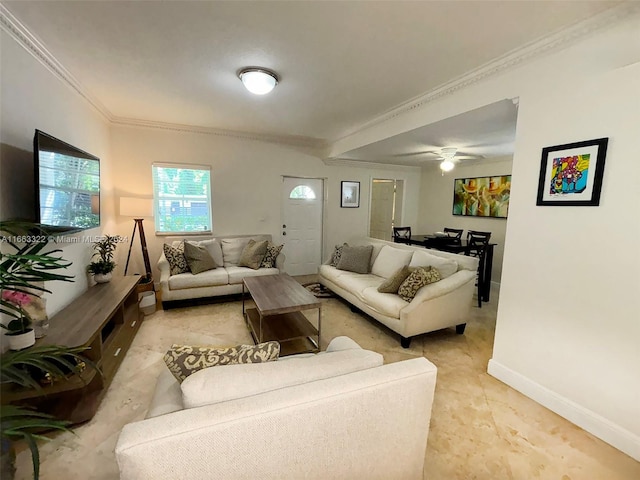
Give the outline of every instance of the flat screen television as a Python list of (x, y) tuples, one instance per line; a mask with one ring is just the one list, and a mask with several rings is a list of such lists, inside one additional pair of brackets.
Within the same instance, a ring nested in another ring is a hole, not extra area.
[(99, 158), (36, 129), (34, 139), (34, 157), (36, 220), (51, 231), (65, 233), (100, 227), (100, 162)]

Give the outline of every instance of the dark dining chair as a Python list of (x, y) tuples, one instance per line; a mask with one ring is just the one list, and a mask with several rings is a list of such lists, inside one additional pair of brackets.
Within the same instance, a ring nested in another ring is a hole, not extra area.
[(473, 256), (479, 258), (479, 264), (476, 277), (476, 282), (478, 303), (478, 307), (481, 308), (483, 283), (485, 280), (482, 274), (485, 265), (486, 253), (491, 236), (491, 232), (474, 231), (470, 230), (467, 234), (467, 246), (465, 254), (469, 256)]
[(464, 229), (458, 229), (447, 227), (446, 227), (442, 230), (447, 234), (448, 240), (449, 238), (448, 243), (456, 245), (461, 245), (461, 240)]
[(393, 238), (395, 243), (404, 243), (408, 244), (411, 237), (411, 227), (393, 227)]

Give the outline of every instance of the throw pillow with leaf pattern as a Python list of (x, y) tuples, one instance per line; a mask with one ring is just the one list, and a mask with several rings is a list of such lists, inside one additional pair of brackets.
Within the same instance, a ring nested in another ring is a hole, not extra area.
[(166, 258), (170, 266), (170, 275), (176, 275), (182, 273), (190, 272), (187, 261), (184, 255), (184, 242), (181, 242), (178, 247), (174, 247), (167, 244), (163, 244), (163, 250)]
[(260, 268), (272, 268), (276, 266), (276, 260), (282, 249), (284, 245), (276, 245), (268, 241), (267, 251), (260, 265)]
[(439, 271), (435, 268), (431, 266), (426, 267), (418, 267), (403, 281), (398, 290), (398, 295), (406, 301), (410, 302), (415, 296), (420, 288), (431, 283), (438, 282), (441, 278)]

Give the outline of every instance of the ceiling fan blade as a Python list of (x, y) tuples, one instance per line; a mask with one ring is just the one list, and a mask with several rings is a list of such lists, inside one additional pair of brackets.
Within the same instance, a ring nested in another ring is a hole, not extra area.
[(392, 157), (398, 157), (396, 158), (407, 157), (427, 156), (431, 156), (434, 158), (440, 157), (438, 152), (430, 151), (422, 151), (420, 152), (412, 152), (396, 154), (393, 154)]

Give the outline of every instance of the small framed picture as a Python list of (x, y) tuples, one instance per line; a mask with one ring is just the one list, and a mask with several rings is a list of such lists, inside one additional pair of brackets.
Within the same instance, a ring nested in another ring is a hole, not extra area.
[(341, 181), (341, 208), (358, 208), (360, 201), (360, 182), (352, 181)]
[(548, 206), (599, 206), (608, 138), (601, 138), (592, 140), (543, 148), (537, 198), (537, 205)]

